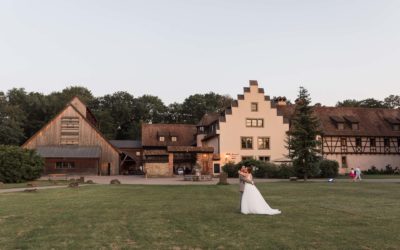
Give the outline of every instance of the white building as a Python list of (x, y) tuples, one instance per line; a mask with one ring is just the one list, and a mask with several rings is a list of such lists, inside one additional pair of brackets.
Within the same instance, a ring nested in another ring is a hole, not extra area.
[[(285, 101), (275, 105), (258, 85), (257, 81), (250, 81), (250, 87), (244, 87), (244, 94), (239, 96), (223, 114), (206, 114), (197, 126), (197, 145), (214, 147), (214, 173), (218, 174), (221, 166), (229, 162), (237, 163), (244, 159), (249, 158), (265, 161), (280, 162), (287, 159), (288, 151), (286, 147), (286, 133), (289, 129), (289, 122), (295, 110), (295, 105), (286, 105)], [(314, 107), (314, 113), (319, 119), (321, 127), (322, 154), (324, 158), (338, 161), (340, 168), (339, 173), (349, 173), (349, 169), (359, 167), (364, 171), (374, 166), (380, 170), (388, 165), (395, 167), (400, 167), (400, 110), (345, 107)]]

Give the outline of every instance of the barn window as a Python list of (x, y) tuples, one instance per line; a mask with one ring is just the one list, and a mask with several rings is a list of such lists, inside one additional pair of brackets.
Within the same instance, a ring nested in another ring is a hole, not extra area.
[(62, 117), (61, 120), (61, 138), (60, 143), (64, 145), (74, 145), (79, 144), (79, 118), (77, 117)]
[(56, 169), (71, 169), (75, 168), (75, 163), (73, 162), (56, 162)]

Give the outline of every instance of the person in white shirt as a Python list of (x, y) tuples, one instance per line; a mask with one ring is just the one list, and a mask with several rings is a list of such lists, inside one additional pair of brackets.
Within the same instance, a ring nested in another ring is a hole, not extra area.
[(361, 171), (359, 167), (358, 166), (355, 170), (355, 181), (359, 180), (360, 182), (362, 180), (361, 175)]

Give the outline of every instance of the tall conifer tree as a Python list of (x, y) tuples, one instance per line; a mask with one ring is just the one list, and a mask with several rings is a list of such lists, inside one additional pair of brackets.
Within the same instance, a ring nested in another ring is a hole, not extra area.
[(298, 175), (302, 176), (306, 180), (315, 173), (317, 167), (315, 163), (318, 161), (319, 147), (320, 142), (316, 138), (320, 134), (319, 127), (319, 121), (313, 114), (313, 108), (311, 105), (310, 107), (311, 99), (308, 92), (304, 87), (300, 87), (298, 98), (296, 101), (296, 106), (294, 114), (291, 120), (291, 127), (288, 135), (287, 146), (289, 150), (289, 155), (292, 160)]

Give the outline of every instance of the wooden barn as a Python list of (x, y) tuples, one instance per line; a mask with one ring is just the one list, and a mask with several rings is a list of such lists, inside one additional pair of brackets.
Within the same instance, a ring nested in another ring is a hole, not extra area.
[(74, 97), (66, 106), (62, 111), (57, 114), (54, 118), (23, 144), (22, 147), (30, 149), (35, 149), (45, 160), (45, 170), (44, 174), (54, 174), (58, 173), (69, 174), (110, 175), (115, 175), (119, 174), (120, 151), (106, 139), (96, 127), (96, 120), (88, 108), (78, 97)]

